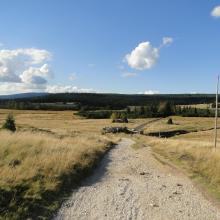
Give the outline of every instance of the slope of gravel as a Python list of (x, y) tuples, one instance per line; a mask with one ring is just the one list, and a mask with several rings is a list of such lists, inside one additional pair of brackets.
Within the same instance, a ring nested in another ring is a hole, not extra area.
[(79, 189), (73, 192), (71, 197), (64, 203), (54, 220), (129, 220), (184, 220), (215, 220), (220, 219), (220, 211), (207, 200), (202, 195), (198, 190), (194, 188), (190, 180), (181, 175), (171, 173), (160, 164), (151, 154), (150, 148), (146, 148), (139, 150), (135, 150), (130, 147), (133, 142), (129, 139), (123, 139), (116, 147), (107, 154), (93, 176), (87, 179)]

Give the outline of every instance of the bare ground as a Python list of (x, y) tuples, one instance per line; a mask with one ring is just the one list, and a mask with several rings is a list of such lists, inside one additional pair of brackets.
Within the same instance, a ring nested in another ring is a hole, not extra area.
[(152, 155), (149, 147), (139, 150), (135, 150), (130, 147), (133, 143), (130, 139), (123, 139), (116, 147), (107, 154), (93, 176), (88, 178), (79, 189), (75, 190), (72, 195), (62, 206), (54, 220), (129, 220), (191, 220), (215, 220), (220, 219), (220, 211), (197, 190), (188, 178), (180, 174), (173, 173), (156, 160)]

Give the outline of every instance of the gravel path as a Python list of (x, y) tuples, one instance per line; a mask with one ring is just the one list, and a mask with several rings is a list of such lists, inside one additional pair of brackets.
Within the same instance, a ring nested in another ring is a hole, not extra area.
[(198, 190), (194, 188), (190, 180), (182, 175), (172, 173), (154, 158), (151, 154), (150, 148), (147, 147), (136, 151), (129, 146), (133, 143), (130, 139), (123, 139), (116, 147), (107, 154), (93, 176), (87, 179), (79, 189), (73, 192), (72, 196), (64, 203), (54, 220), (132, 220), (208, 220), (220, 220), (220, 211), (207, 200), (202, 195)]

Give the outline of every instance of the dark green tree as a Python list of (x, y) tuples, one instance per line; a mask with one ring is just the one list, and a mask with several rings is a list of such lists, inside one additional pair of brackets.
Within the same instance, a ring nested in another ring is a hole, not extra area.
[(140, 108), (140, 115), (144, 115), (145, 113), (145, 108), (146, 107), (142, 106)]
[(160, 103), (158, 111), (160, 113), (164, 116), (169, 116), (173, 114), (173, 107), (171, 103), (169, 102), (164, 102)]
[(167, 122), (167, 124), (172, 125), (173, 123), (173, 122), (172, 118), (169, 118)]
[(11, 130), (9, 131), (15, 132), (16, 131), (16, 127), (15, 120), (12, 114), (8, 114), (7, 118), (6, 118), (5, 122), (2, 127), (4, 129)]
[(127, 114), (124, 112), (123, 112), (120, 114), (120, 118), (123, 122), (128, 123)]

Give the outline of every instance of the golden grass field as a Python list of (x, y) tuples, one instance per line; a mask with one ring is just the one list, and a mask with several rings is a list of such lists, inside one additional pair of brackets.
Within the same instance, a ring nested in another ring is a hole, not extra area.
[[(8, 113), (12, 113), (16, 121), (17, 131), (13, 133), (4, 130), (0, 130), (0, 138), (1, 142), (0, 153), (0, 213), (3, 213), (4, 218), (13, 219), (23, 219), (29, 217), (34, 217), (35, 211), (42, 214), (42, 218), (49, 215), (59, 206), (59, 202), (50, 197), (60, 192), (65, 184), (69, 183), (76, 184), (83, 174), (97, 163), (99, 157), (109, 149), (111, 141), (117, 141), (117, 139), (110, 135), (101, 135), (101, 129), (106, 126), (112, 126), (111, 120), (86, 120), (73, 115), (73, 111), (36, 111), (0, 110), (0, 126), (1, 128)], [(141, 123), (143, 120), (132, 120), (129, 126), (133, 127)], [(25, 215), (32, 212), (32, 216)]]
[(146, 133), (150, 132), (163, 131), (185, 130), (187, 131), (202, 130), (206, 130), (210, 129), (214, 127), (214, 122), (213, 118), (197, 117), (186, 117), (175, 116), (171, 117), (174, 123), (171, 125), (169, 125), (166, 123), (168, 119), (166, 118), (163, 119), (154, 123), (147, 127), (145, 127), (144, 132)]
[[(131, 119), (128, 124), (112, 124), (110, 119), (84, 119), (74, 115), (72, 111), (31, 111), (9, 110), (0, 110), (0, 128), (8, 114), (12, 112), (16, 120), (17, 130), (14, 134), (4, 130), (0, 130), (0, 138), (1, 142), (0, 153), (0, 213), (4, 213), (0, 219), (47, 219), (59, 206), (62, 199), (59, 194), (74, 185), (94, 167), (100, 158), (110, 147), (111, 142), (117, 142), (119, 138), (127, 135), (123, 134), (117, 135), (101, 135), (101, 129), (106, 126), (125, 126), (133, 128), (152, 119)], [(150, 132), (183, 130), (192, 131), (198, 130), (198, 132), (194, 132), (169, 138), (163, 138), (151, 137), (144, 135), (129, 135), (129, 138), (133, 138), (136, 142), (135, 147), (139, 147), (152, 146), (152, 150), (157, 153), (168, 159), (188, 172), (191, 176), (198, 177), (211, 190), (220, 198), (220, 138), (218, 138), (218, 149), (213, 152), (213, 130), (208, 130), (213, 128), (214, 122), (213, 118), (188, 118), (172, 116), (174, 124), (168, 126), (166, 118), (146, 126), (143, 132), (146, 134)], [(36, 218), (35, 213), (42, 213), (42, 216)], [(16, 159), (18, 164), (12, 165)]]
[[(142, 135), (136, 136), (137, 147), (143, 146), (143, 144), (151, 146), (153, 151), (169, 160), (176, 165), (180, 166), (183, 169), (189, 174), (189, 176), (195, 179), (220, 201), (220, 130), (218, 129), (219, 134), (217, 141), (217, 150), (214, 149), (214, 130), (209, 130), (214, 127), (214, 118), (198, 118), (178, 117), (174, 116), (176, 117), (172, 117), (174, 124), (170, 125), (166, 124), (167, 118), (155, 123), (150, 125), (149, 127), (145, 128), (145, 133), (159, 131), (165, 131), (182, 130), (193, 131), (198, 130), (198, 132), (192, 132), (187, 134), (177, 135), (173, 137), (169, 138), (161, 138), (145, 136)], [(200, 131), (202, 130), (206, 130), (208, 131)]]

